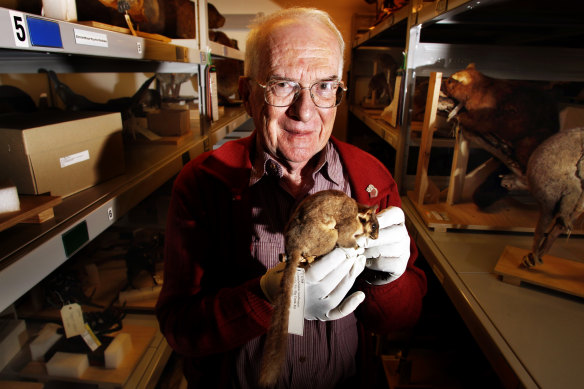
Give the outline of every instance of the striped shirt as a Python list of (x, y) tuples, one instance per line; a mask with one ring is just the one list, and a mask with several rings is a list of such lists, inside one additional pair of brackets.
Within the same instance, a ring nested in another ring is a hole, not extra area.
[[(283, 167), (267, 153), (258, 153), (254, 162), (250, 179), (250, 186), (252, 202), (252, 255), (268, 268), (275, 266), (278, 262), (279, 255), (284, 252), (284, 240), (282, 232), (292, 212), (300, 201), (308, 195), (322, 190), (333, 189), (340, 190), (350, 195), (350, 187), (337, 152), (330, 141), (319, 155), (315, 170), (312, 176), (314, 184), (309, 188), (304, 188), (304, 194), (295, 198), (280, 186)], [(355, 315), (351, 314), (341, 320), (325, 322), (304, 320), (304, 336), (289, 335), (287, 353), (287, 361), (282, 374), (286, 379), (279, 382), (278, 387), (311, 388), (331, 388), (341, 381), (355, 374), (355, 357), (358, 341)], [(264, 336), (253, 339), (240, 349), (236, 357), (236, 374), (234, 387), (241, 388), (253, 387), (259, 375), (259, 365), (263, 350)]]

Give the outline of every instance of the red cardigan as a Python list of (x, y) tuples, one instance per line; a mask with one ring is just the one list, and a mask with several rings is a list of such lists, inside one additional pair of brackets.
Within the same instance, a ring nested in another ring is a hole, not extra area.
[[(207, 152), (185, 165), (174, 184), (165, 237), (166, 243), (164, 283), (156, 309), (161, 330), (174, 350), (185, 357), (198, 357), (227, 352), (266, 332), (269, 325), (272, 307), (264, 297), (259, 285), (259, 280), (266, 270), (250, 253), (251, 234), (248, 190), (251, 166), (250, 149), (255, 141), (255, 134), (247, 138), (227, 143), (215, 151)], [(414, 265), (418, 250), (412, 242), (410, 259), (406, 272), (394, 282), (383, 286), (374, 286), (358, 280), (357, 289), (364, 291), (367, 296), (356, 312), (357, 317), (367, 330), (380, 333), (412, 326), (420, 315), (422, 298), (426, 291), (426, 279), (424, 273)], [(349, 178), (353, 197), (360, 203), (379, 206), (379, 210), (392, 206), (400, 206), (401, 202), (395, 182), (387, 169), (374, 157), (353, 146), (330, 138), (338, 151)], [(378, 190), (377, 196), (372, 198), (366, 188), (371, 184)], [(192, 253), (198, 254), (196, 259), (192, 257)]]

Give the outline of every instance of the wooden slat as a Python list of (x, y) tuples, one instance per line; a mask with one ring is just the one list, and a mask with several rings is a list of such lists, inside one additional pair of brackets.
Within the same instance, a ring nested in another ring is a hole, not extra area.
[(450, 176), (447, 196), (445, 201), (449, 204), (453, 204), (461, 202), (465, 183), (466, 173), (469, 157), (469, 142), (464, 136), (460, 128), (457, 128), (456, 135), (456, 139)]
[(431, 181), (428, 176), (428, 168), (435, 126), (437, 109), (442, 73), (438, 72), (432, 72), (430, 76), (427, 99), (425, 110), (424, 120), (422, 130), (422, 134), (419, 152), (415, 185), (414, 192), (415, 193), (414, 202), (419, 204), (423, 204), (429, 200), (433, 202), (438, 200), (438, 196), (439, 190)]

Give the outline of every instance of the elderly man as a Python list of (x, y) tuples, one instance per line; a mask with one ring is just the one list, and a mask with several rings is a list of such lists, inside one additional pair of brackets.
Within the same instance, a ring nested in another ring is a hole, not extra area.
[(257, 388), (264, 341), (273, 309), (270, 298), (279, 291), (279, 272), (274, 270), (284, 249), (282, 231), (295, 206), (309, 194), (326, 189), (339, 189), (364, 204), (378, 205), (380, 210), (394, 206), (380, 216), (380, 237), (375, 241), (362, 242), (364, 252), (335, 249), (306, 269), (306, 294), (303, 336), (288, 335), (287, 357), (277, 387), (330, 388), (354, 383), (358, 374), (359, 328), (381, 333), (410, 326), (418, 319), (426, 286), (425, 276), (413, 263), (418, 253), (404, 226), (399, 197), (394, 180), (382, 164), (364, 151), (330, 137), (337, 108), (346, 89), (342, 81), (344, 43), (340, 34), (326, 13), (313, 9), (293, 8), (283, 10), (258, 21), (250, 32), (246, 48), (245, 75), (240, 81), (240, 94), (257, 130), (248, 138), (230, 142), (212, 152), (205, 153), (185, 166), (175, 181), (169, 213), (166, 237), (165, 280), (156, 310), (161, 330), (174, 350), (185, 358), (185, 374), (191, 387)]

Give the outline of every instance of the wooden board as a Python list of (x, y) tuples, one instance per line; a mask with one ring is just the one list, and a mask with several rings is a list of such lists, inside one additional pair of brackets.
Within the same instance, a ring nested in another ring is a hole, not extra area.
[(53, 207), (62, 202), (61, 197), (55, 196), (47, 196), (19, 195), (20, 207), (20, 211), (18, 211), (0, 215), (0, 231), (4, 230), (20, 223), (42, 223), (53, 218), (54, 216)]
[(162, 136), (155, 138), (151, 139), (147, 139), (141, 136), (136, 138), (135, 143), (144, 144), (151, 144), (172, 145), (179, 146), (186, 142), (194, 137), (193, 131), (189, 130), (188, 132), (179, 136)]
[(19, 372), (20, 376), (24, 378), (30, 378), (44, 381), (50, 379), (59, 379), (68, 381), (88, 383), (100, 385), (107, 384), (119, 386), (123, 386), (130, 376), (152, 341), (157, 330), (153, 327), (124, 324), (123, 328), (120, 332), (112, 334), (114, 336), (119, 333), (130, 333), (133, 347), (129, 354), (125, 357), (120, 366), (116, 369), (106, 369), (102, 367), (94, 366), (90, 366), (80, 378), (69, 378), (48, 376), (44, 362), (28, 361)]
[[(132, 35), (131, 29), (127, 28), (121, 27), (93, 21), (80, 21), (76, 23), (83, 25), (102, 29), (106, 30), (125, 34)], [(135, 31), (137, 36), (144, 38), (155, 40), (163, 42), (171, 42), (171, 38), (162, 35), (143, 32), (139, 31)]]
[(5, 389), (43, 389), (44, 387), (44, 383), (37, 382), (15, 381), (6, 381), (0, 380), (0, 388)]
[[(417, 204), (413, 192), (409, 191), (408, 196), (426, 225), (438, 231), (445, 231), (451, 229), (466, 230), (502, 231), (525, 232), (534, 232), (539, 215), (539, 211), (535, 203), (531, 204), (523, 203), (510, 196), (500, 199), (486, 210), (482, 210), (473, 203), (468, 202), (450, 205), (445, 202), (441, 202), (433, 204)], [(571, 234), (579, 235), (584, 234), (584, 228), (581, 223), (575, 223)]]
[(557, 291), (580, 297), (584, 297), (584, 263), (573, 260), (546, 255), (542, 257), (543, 263), (529, 269), (520, 267), (523, 257), (529, 253), (529, 250), (514, 247), (510, 246), (506, 246), (504, 251), (495, 267), (495, 273), (502, 276), (503, 280), (515, 284), (519, 284), (523, 282), (548, 288)]

